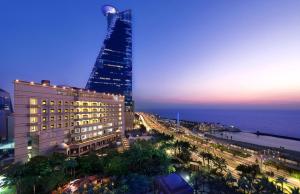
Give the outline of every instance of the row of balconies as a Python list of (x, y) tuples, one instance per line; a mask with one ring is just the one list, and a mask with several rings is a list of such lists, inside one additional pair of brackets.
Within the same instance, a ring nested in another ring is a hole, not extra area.
[(70, 144), (74, 144), (72, 145), (77, 144), (77, 145), (80, 144), (93, 143), (93, 141), (97, 141), (102, 140), (100, 141), (106, 140), (108, 139), (116, 136), (116, 133), (114, 132), (109, 132), (111, 133), (107, 133), (102, 135), (89, 138), (87, 138), (83, 140), (80, 137), (80, 140), (75, 140), (75, 139), (74, 137), (74, 141), (72, 137), (73, 142), (72, 140), (72, 143)]

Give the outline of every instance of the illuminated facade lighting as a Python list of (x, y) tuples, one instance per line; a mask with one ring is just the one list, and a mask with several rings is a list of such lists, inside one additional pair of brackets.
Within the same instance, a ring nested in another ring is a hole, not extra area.
[[(124, 119), (120, 121), (119, 117), (125, 109), (124, 102), (124, 98), (115, 99), (113, 95), (106, 95), (102, 93), (84, 91), (77, 89), (63, 87), (64, 91), (60, 88), (55, 86), (42, 88), (43, 84), (36, 84), (32, 85), (31, 82), (19, 81), (21, 82), (15, 82), (14, 86), (15, 101), (20, 103), (15, 109), (15, 161), (25, 161), (37, 155), (45, 155), (54, 151), (59, 151), (71, 156), (79, 156), (93, 150), (97, 150), (107, 146), (110, 142), (114, 142), (119, 135), (125, 131)], [(28, 138), (27, 133), (32, 140), (32, 149), (28, 151), (27, 146)], [(120, 104), (122, 108), (119, 108)]]
[(86, 89), (94, 90), (98, 92), (104, 92), (116, 95), (117, 94), (125, 95), (125, 105), (126, 111), (134, 111), (134, 106), (132, 96), (132, 21), (131, 10), (127, 10), (120, 12), (114, 7), (109, 5), (107, 5), (102, 8), (104, 16), (107, 17), (108, 24), (107, 34), (100, 52), (97, 58), (90, 76), (86, 85)]

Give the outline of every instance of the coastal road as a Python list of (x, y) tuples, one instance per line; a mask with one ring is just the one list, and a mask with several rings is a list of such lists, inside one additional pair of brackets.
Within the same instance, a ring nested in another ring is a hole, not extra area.
[[(152, 115), (144, 113), (138, 113), (139, 116), (141, 116), (143, 124), (151, 129), (154, 129), (158, 131), (169, 135), (173, 135), (175, 139), (179, 140), (188, 141), (193, 145), (197, 146), (199, 152), (197, 153), (193, 153), (194, 158), (201, 161), (199, 154), (197, 154), (201, 151), (209, 151), (220, 157), (224, 158), (227, 162), (228, 170), (238, 179), (238, 172), (234, 169), (240, 164), (256, 164), (256, 158), (260, 158), (257, 154), (247, 158), (243, 158), (238, 156), (233, 156), (233, 154), (226, 152), (222, 152), (219, 150), (214, 148), (211, 144), (215, 143), (212, 139), (211, 141), (212, 143), (205, 142), (204, 139), (196, 135), (192, 132), (186, 128), (182, 127), (181, 126), (181, 130), (185, 132), (184, 134), (180, 134), (168, 128), (162, 124)], [(263, 172), (274, 172), (274, 177), (275, 179), (280, 176), (287, 178), (288, 186), (295, 187), (300, 187), (300, 181), (292, 177), (290, 177), (289, 173), (284, 171), (275, 169), (274, 167), (266, 166), (264, 164), (264, 168), (261, 168)]]

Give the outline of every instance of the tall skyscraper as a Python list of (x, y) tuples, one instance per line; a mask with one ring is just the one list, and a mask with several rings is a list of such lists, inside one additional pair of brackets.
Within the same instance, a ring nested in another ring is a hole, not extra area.
[(126, 110), (133, 110), (132, 91), (132, 34), (131, 13), (130, 9), (122, 12), (118, 12), (117, 9), (111, 6), (103, 6), (103, 12), (107, 19), (108, 25), (107, 30), (107, 34), (102, 47), (94, 65), (93, 69), (86, 86), (86, 89), (94, 90), (98, 92), (104, 92), (108, 93), (124, 95), (125, 97), (125, 102)]
[(4, 90), (0, 89), (0, 142), (3, 141), (11, 140), (12, 138), (12, 130), (13, 132), (12, 121), (13, 123), (12, 116), (13, 110), (11, 100), (9, 93)]
[(133, 117), (134, 105), (132, 97), (132, 23), (131, 10), (127, 10), (119, 12), (115, 7), (108, 5), (102, 7), (103, 14), (107, 17), (107, 33), (101, 49), (87, 83), (86, 85), (86, 89), (101, 92), (123, 95), (125, 96), (125, 103), (126, 117), (125, 121), (127, 130), (133, 127)]

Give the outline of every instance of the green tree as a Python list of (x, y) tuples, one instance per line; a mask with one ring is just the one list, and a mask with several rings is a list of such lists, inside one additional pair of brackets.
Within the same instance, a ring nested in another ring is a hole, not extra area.
[(25, 172), (24, 165), (20, 164), (22, 163), (17, 163), (10, 166), (6, 169), (4, 173), (5, 177), (6, 177), (4, 181), (5, 183), (4, 185), (8, 187), (16, 186), (16, 190), (17, 194), (22, 193), (22, 187), (21, 185), (22, 179), (25, 175)]
[(72, 158), (70, 158), (66, 160), (64, 164), (66, 169), (70, 171), (69, 172), (70, 176), (74, 177), (76, 173), (76, 167), (78, 166), (78, 162), (74, 159)]
[(278, 191), (275, 185), (273, 184), (275, 183), (270, 182), (267, 177), (264, 176), (260, 178), (254, 183), (254, 193), (260, 194), (263, 193), (278, 193)]
[(240, 189), (241, 188), (243, 190), (244, 194), (246, 193), (246, 191), (250, 190), (251, 184), (247, 177), (246, 176), (242, 176), (238, 181), (238, 185)]
[(78, 164), (78, 168), (81, 174), (85, 175), (89, 175), (90, 174), (103, 172), (103, 161), (94, 153), (90, 153), (89, 155), (85, 156), (84, 156), (77, 158)]
[(236, 180), (233, 176), (231, 172), (228, 172), (225, 177), (225, 178), (226, 183), (230, 186), (234, 186), (233, 185), (236, 181)]
[(120, 156), (115, 156), (109, 160), (108, 164), (107, 162), (104, 169), (105, 173), (111, 176), (119, 176), (127, 174), (128, 170), (127, 165), (128, 167), (128, 164), (126, 160)]
[(209, 169), (210, 167), (210, 161), (214, 159), (214, 156), (209, 152), (201, 152), (200, 155), (201, 155), (203, 159), (203, 162), (205, 165), (204, 161), (207, 160), (207, 165)]
[(291, 189), (291, 194), (300, 194), (300, 192), (299, 188), (294, 187), (292, 188)]
[(222, 173), (227, 170), (227, 163), (225, 159), (223, 158), (221, 158), (216, 156), (213, 158), (213, 162), (216, 169), (216, 172), (218, 172)]
[(138, 173), (141, 174), (149, 176), (165, 173), (170, 163), (170, 161), (167, 155), (164, 150), (157, 149), (154, 145), (149, 142), (143, 141), (138, 141), (128, 150), (124, 153), (123, 158), (128, 161), (128, 167), (130, 172)]
[(280, 177), (277, 177), (276, 182), (280, 184), (281, 186), (281, 191), (284, 192), (284, 183), (288, 182), (286, 181), (288, 180), (284, 177), (282, 176), (278, 176)]

